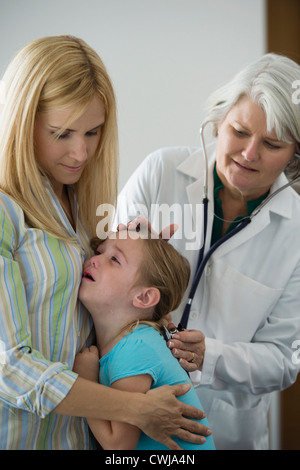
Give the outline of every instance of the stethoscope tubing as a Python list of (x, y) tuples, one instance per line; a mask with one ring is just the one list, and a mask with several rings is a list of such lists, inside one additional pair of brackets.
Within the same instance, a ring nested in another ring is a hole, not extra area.
[[(187, 328), (190, 311), (194, 296), (206, 265), (215, 250), (224, 243), (246, 227), (251, 221), (270, 200), (280, 192), (293, 184), (300, 179), (300, 176), (290, 181), (286, 184), (270, 195), (256, 208), (252, 214), (242, 219), (238, 225), (233, 230), (226, 234), (213, 245), (210, 248), (204, 257), (207, 229), (208, 205), (208, 200), (207, 196), (208, 192), (208, 161), (203, 133), (205, 126), (211, 121), (205, 121), (200, 128), (200, 137), (204, 160), (205, 164), (204, 173), (203, 198), (202, 202), (203, 204), (203, 228), (204, 232), (203, 243), (200, 249), (195, 273), (187, 302), (184, 309), (178, 328), (180, 330)], [(300, 157), (296, 154), (299, 159)]]
[[(216, 249), (246, 227), (251, 221), (251, 217), (246, 217), (240, 221), (240, 222), (233, 230), (226, 234), (214, 244), (210, 248), (207, 252), (205, 256), (204, 255), (205, 239), (203, 245), (200, 250), (199, 255), (196, 271), (194, 277), (187, 302), (182, 316), (179, 325), (180, 328), (183, 329), (187, 328), (188, 321), (191, 307), (194, 296), (204, 270), (209, 260)], [(207, 212), (208, 204), (206, 203), (204, 207), (204, 212), (206, 212), (206, 216), (204, 216), (204, 225), (205, 237), (206, 239), (207, 223)]]

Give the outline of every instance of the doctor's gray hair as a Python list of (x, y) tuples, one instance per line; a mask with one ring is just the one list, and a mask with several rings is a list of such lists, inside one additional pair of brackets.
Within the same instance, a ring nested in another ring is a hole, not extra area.
[[(272, 53), (268, 53), (242, 70), (228, 83), (212, 94), (208, 102), (208, 111), (206, 119), (213, 123), (213, 134), (217, 137), (218, 126), (224, 119), (233, 106), (243, 97), (248, 97), (260, 106), (265, 113), (268, 133), (274, 129), (278, 139), (284, 142), (291, 143), (293, 138), (296, 142), (296, 152), (300, 154), (300, 99), (299, 103), (293, 99), (295, 92), (293, 85), (300, 80), (300, 66), (292, 60), (284, 56)], [(293, 173), (293, 177), (300, 175), (300, 159), (295, 156), (290, 163), (289, 170)]]

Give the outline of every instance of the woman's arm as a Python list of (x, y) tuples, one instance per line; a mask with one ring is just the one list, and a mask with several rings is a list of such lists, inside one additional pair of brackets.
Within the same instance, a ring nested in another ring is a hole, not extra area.
[(203, 419), (205, 415), (200, 409), (183, 403), (175, 398), (186, 393), (190, 388), (190, 384), (160, 387), (145, 393), (135, 393), (122, 391), (100, 385), (79, 377), (76, 381), (68, 394), (53, 411), (59, 414), (117, 421), (131, 424), (141, 429), (145, 434), (167, 446), (170, 450), (179, 450), (180, 448), (170, 436), (176, 436), (186, 441), (200, 444), (206, 441), (204, 437), (210, 435), (211, 431), (204, 425), (188, 418)]
[[(86, 416), (88, 420), (93, 418), (129, 424), (142, 430), (149, 436), (173, 450), (180, 449), (170, 436), (174, 435), (186, 441), (197, 443), (202, 443), (206, 440), (203, 436), (211, 434), (210, 429), (187, 417), (202, 419), (205, 414), (200, 410), (185, 404), (175, 398), (189, 391), (190, 384), (171, 386), (164, 386), (144, 393), (151, 384), (146, 384), (146, 377), (144, 382), (139, 384), (131, 382), (130, 384), (123, 379), (115, 382), (115, 386), (121, 389), (109, 388), (98, 384), (98, 356), (96, 347), (86, 348), (86, 349), (75, 358), (74, 370), (86, 378), (79, 377), (67, 396), (56, 409), (56, 413), (72, 415), (81, 412), (80, 416)], [(94, 361), (88, 365), (88, 352), (94, 352)], [(136, 385), (143, 393), (136, 393)], [(127, 387), (133, 391), (126, 391), (120, 390)], [(107, 432), (111, 432), (111, 428), (107, 427)], [(133, 427), (131, 430), (133, 435)]]

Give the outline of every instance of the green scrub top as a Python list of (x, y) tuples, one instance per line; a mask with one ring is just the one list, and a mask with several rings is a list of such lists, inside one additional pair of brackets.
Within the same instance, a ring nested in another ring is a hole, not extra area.
[[(215, 213), (212, 232), (211, 242), (211, 246), (219, 240), (222, 236), (223, 217), (222, 202), (220, 198), (218, 198), (218, 191), (224, 187), (224, 186), (219, 177), (216, 170), (216, 164), (214, 170), (214, 215)], [(244, 218), (245, 216), (249, 216), (261, 203), (268, 195), (270, 191), (267, 191), (264, 195), (257, 199), (248, 201), (247, 204), (247, 214), (237, 217), (230, 225), (226, 232), (227, 234), (231, 231), (236, 227), (238, 222)]]

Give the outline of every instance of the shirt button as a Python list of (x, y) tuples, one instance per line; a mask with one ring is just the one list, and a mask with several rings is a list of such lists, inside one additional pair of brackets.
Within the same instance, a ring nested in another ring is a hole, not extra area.
[(197, 316), (197, 312), (196, 310), (192, 310), (190, 314), (191, 321), (192, 320), (196, 320), (198, 315)]

